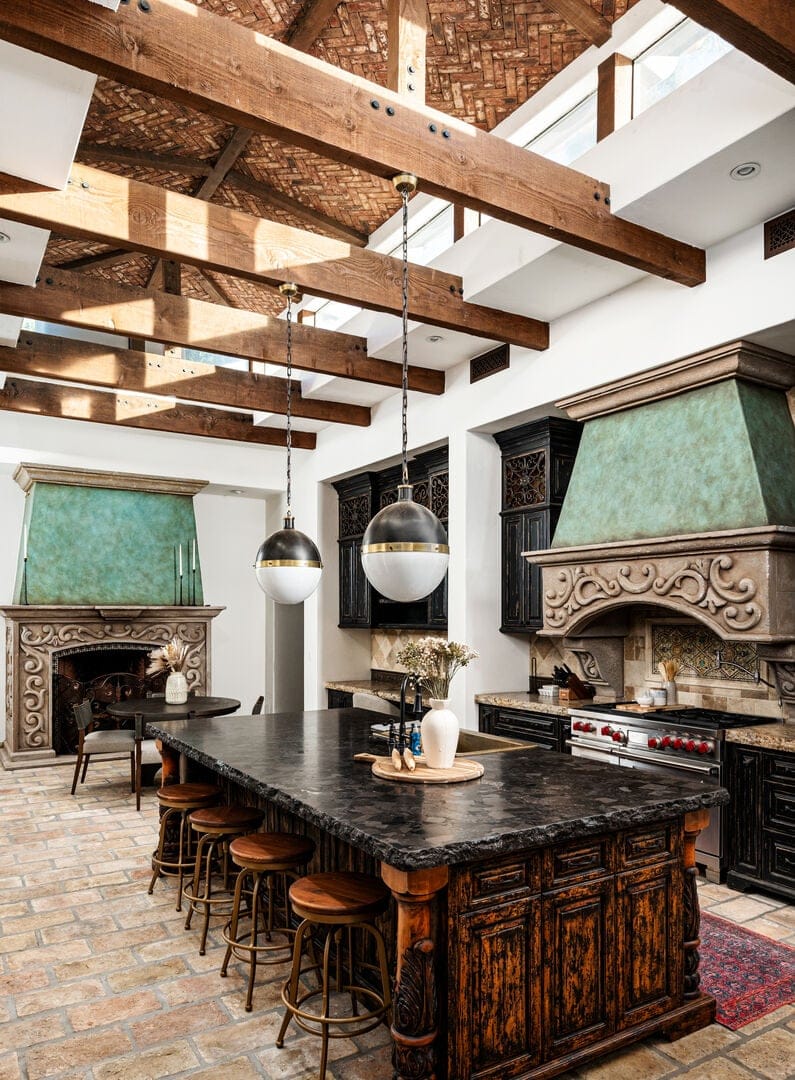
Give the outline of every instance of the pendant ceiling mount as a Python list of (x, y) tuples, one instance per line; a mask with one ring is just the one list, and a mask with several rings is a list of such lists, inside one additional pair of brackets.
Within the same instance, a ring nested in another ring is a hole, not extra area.
[(417, 177), (402, 172), (393, 178), (393, 184), (402, 196), (403, 241), (402, 246), (402, 368), (402, 476), (398, 491), (398, 501), (380, 510), (370, 522), (363, 538), (361, 553), (365, 575), (378, 592), (388, 599), (403, 602), (419, 600), (429, 595), (443, 580), (449, 560), (448, 538), (443, 525), (431, 511), (413, 500), (413, 488), (409, 482), (407, 450), (408, 356), (408, 198), (417, 188)]
[(287, 325), (287, 412), (286, 446), (287, 450), (286, 483), (287, 510), (283, 528), (272, 534), (261, 544), (256, 557), (255, 568), (258, 583), (265, 593), (280, 604), (298, 604), (308, 598), (318, 586), (322, 570), (322, 562), (318, 548), (308, 536), (295, 528), (291, 505), (292, 497), (291, 454), (292, 338), (292, 305), (300, 293), (295, 283), (283, 283), (278, 289), (287, 299), (286, 321)]

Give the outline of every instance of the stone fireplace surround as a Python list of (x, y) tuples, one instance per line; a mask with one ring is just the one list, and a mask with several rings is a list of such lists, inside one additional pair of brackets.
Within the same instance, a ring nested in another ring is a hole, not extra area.
[(189, 647), (186, 671), (189, 688), (203, 694), (210, 694), (211, 624), (224, 607), (150, 606), (132, 607), (96, 606), (12, 605), (0, 607), (6, 621), (5, 743), (0, 748), (0, 763), (6, 768), (21, 768), (56, 763), (52, 726), (53, 671), (59, 653), (84, 645), (125, 644), (157, 648), (177, 634)]

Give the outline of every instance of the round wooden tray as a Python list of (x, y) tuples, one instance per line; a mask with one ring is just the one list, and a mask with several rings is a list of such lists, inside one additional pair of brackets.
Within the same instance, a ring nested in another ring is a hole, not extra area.
[(413, 783), (438, 784), (463, 782), (475, 779), (483, 775), (485, 766), (479, 761), (463, 758), (456, 758), (452, 767), (448, 769), (437, 769), (427, 766), (421, 758), (416, 760), (416, 769), (412, 772), (404, 768), (399, 771), (395, 770), (390, 757), (377, 757), (372, 765), (372, 774), (380, 778)]

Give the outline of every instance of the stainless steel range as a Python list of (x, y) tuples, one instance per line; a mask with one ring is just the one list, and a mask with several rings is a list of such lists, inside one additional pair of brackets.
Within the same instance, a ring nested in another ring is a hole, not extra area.
[[(688, 707), (637, 712), (618, 705), (597, 705), (571, 710), (571, 737), (567, 745), (571, 747), (572, 755), (657, 773), (682, 772), (711, 785), (725, 786), (725, 732), (728, 728), (775, 722), (773, 718), (735, 714)], [(709, 826), (700, 833), (696, 848), (696, 862), (703, 866), (708, 880), (719, 881), (725, 868), (726, 852), (725, 807), (716, 807), (711, 812)]]

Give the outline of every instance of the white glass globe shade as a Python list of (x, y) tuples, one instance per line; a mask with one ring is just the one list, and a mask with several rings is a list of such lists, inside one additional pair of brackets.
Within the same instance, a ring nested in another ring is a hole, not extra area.
[(295, 528), (292, 516), (288, 514), (284, 521), (284, 528), (274, 533), (261, 544), (256, 557), (255, 568), (258, 583), (265, 593), (281, 604), (298, 604), (308, 598), (318, 586), (322, 570), (322, 562), (317, 547), (310, 538)]
[(322, 572), (322, 567), (298, 566), (256, 566), (256, 575), (258, 583), (264, 592), (276, 602), (282, 604), (298, 604), (307, 599), (318, 587)]
[(441, 583), (447, 570), (449, 559), (448, 552), (426, 551), (397, 551), (362, 553), (362, 562), (365, 575), (378, 592), (389, 599), (401, 602), (415, 601), (428, 596)]
[(439, 519), (427, 508), (413, 501), (411, 485), (401, 484), (398, 488), (398, 501), (381, 509), (370, 521), (363, 537), (361, 553), (362, 564), (367, 580), (386, 598), (400, 602), (410, 602), (428, 596), (443, 580), (449, 562), (449, 551), (447, 534)]

